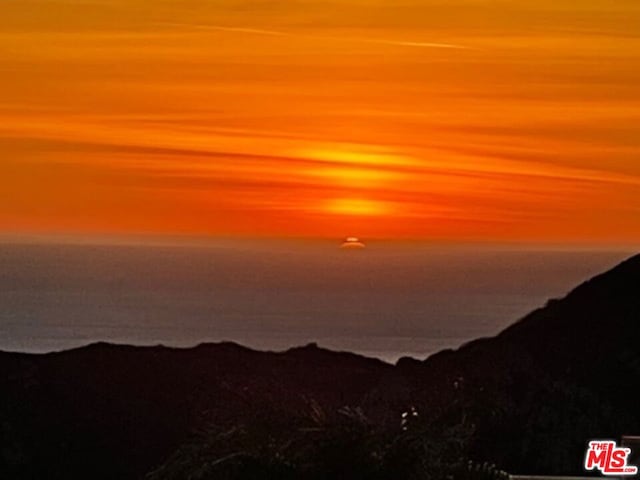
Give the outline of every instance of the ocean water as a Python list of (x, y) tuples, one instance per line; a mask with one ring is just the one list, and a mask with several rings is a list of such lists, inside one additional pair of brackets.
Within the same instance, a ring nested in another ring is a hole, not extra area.
[(579, 251), (505, 248), (441, 247), (413, 244), (371, 244), (362, 251), (343, 251), (331, 242), (244, 242), (227, 240), (204, 245), (120, 244), (0, 244), (0, 350), (43, 352), (65, 349), (97, 341), (150, 345), (192, 346), (202, 342), (230, 340), (258, 349), (281, 350), (311, 342), (333, 349), (353, 351), (391, 361), (405, 355), (422, 358), (444, 348), (454, 348), (474, 338), (493, 335), (551, 298), (561, 297), (577, 284), (627, 258), (632, 252), (583, 250)]

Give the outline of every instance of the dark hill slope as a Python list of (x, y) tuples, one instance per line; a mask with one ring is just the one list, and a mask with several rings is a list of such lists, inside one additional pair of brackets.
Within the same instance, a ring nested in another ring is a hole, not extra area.
[(69, 479), (73, 478), (116, 479), (137, 478), (158, 464), (181, 444), (193, 430), (208, 424), (234, 425), (246, 422), (267, 422), (270, 428), (278, 428), (278, 424), (289, 425), (306, 416), (316, 404), (328, 412), (335, 411), (344, 405), (358, 405), (366, 394), (386, 375), (391, 374), (393, 367), (380, 361), (346, 353), (331, 352), (311, 345), (281, 353), (258, 352), (230, 343), (201, 345), (190, 349), (121, 346), (102, 343), (64, 352), (41, 355), (0, 353), (0, 443), (2, 450), (0, 460), (0, 478)]
[(542, 473), (581, 473), (582, 456), (588, 439), (618, 437), (623, 433), (640, 433), (640, 277), (640, 256), (634, 256), (611, 270), (584, 283), (560, 300), (550, 300), (546, 306), (531, 313), (495, 337), (474, 341), (455, 351), (444, 351), (420, 362), (410, 359), (400, 360), (398, 368), (413, 386), (412, 395), (425, 411), (456, 418), (464, 418), (475, 427), (475, 441), (469, 446), (471, 453), (481, 458), (493, 460), (513, 472)]

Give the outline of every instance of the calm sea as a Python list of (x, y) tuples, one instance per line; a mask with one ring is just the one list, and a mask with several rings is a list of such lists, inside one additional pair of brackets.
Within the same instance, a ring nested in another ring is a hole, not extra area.
[(278, 350), (312, 342), (334, 349), (354, 351), (392, 361), (405, 354), (422, 358), (441, 349), (458, 346), (476, 337), (493, 335), (533, 309), (543, 305), (548, 298), (561, 297), (580, 282), (611, 267), (632, 253), (620, 251), (563, 251), (460, 247), (446, 248), (412, 244), (371, 244), (363, 251), (343, 251), (331, 243), (226, 241), (200, 246), (48, 244), (0, 244), (0, 350), (42, 352), (65, 349), (97, 341), (185, 346), (212, 341), (230, 340), (259, 349)]

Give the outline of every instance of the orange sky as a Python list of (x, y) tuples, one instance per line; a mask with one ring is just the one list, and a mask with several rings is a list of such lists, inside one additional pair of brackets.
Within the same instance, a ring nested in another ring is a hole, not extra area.
[(241, 1), (237, 0), (14, 0), (3, 3), (0, 21), (0, 232), (87, 232), (294, 236), (346, 236), (528, 242), (640, 242), (640, 3), (636, 0), (448, 0)]

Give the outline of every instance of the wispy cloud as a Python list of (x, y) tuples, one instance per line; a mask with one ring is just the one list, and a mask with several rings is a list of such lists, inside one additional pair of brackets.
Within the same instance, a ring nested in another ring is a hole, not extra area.
[(235, 27), (215, 25), (180, 23), (163, 23), (162, 25), (171, 27), (188, 28), (200, 30), (208, 30), (235, 33), (240, 34), (296, 37), (360, 43), (388, 45), (394, 46), (416, 48), (453, 49), (476, 49), (473, 47), (460, 44), (403, 40), (372, 38), (366, 38), (342, 36), (306, 34), (275, 30), (246, 27)]
[(192, 24), (186, 23), (162, 23), (161, 25), (173, 27), (188, 28), (203, 30), (210, 30), (246, 34), (259, 35), (282, 36), (292, 35), (288, 33), (280, 31), (242, 27), (233, 27), (213, 25)]
[(369, 43), (373, 43), (397, 46), (405, 47), (426, 48), (449, 49), (476, 49), (476, 48), (464, 45), (445, 43), (429, 42), (407, 41), (384, 39), (374, 39), (365, 38), (361, 39), (349, 39), (352, 41), (357, 41)]

